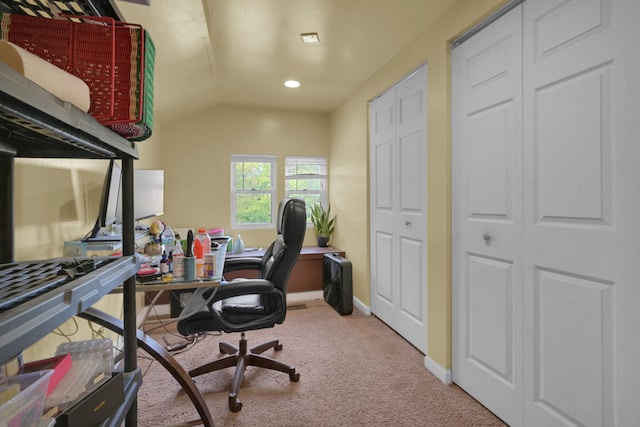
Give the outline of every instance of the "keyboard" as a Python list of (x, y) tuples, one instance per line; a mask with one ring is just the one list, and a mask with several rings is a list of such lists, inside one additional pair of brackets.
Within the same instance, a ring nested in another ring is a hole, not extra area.
[(120, 242), (122, 239), (121, 235), (117, 234), (111, 235), (104, 234), (106, 235), (99, 235), (92, 237), (87, 238), (85, 241), (90, 242)]
[[(85, 275), (85, 272), (80, 271), (76, 265), (71, 265), (51, 260), (53, 261), (34, 261), (6, 264), (2, 264), (0, 271), (0, 313), (26, 303), (47, 292), (51, 291)], [(103, 258), (88, 258), (95, 263), (94, 267), (99, 268), (113, 262), (115, 259)], [(65, 269), (72, 271), (73, 275), (65, 273)]]
[[(99, 234), (94, 237), (89, 237), (83, 241), (90, 242), (121, 242), (122, 238), (122, 234)], [(148, 232), (140, 231), (136, 231), (134, 235), (134, 240), (138, 240), (148, 235)]]

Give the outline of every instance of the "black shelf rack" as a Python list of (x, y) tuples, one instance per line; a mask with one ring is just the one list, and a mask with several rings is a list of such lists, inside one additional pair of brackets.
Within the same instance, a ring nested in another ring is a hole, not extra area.
[(137, 272), (137, 263), (134, 257), (102, 257), (86, 259), (95, 264), (95, 270), (71, 277), (68, 266), (85, 260), (63, 259), (0, 264), (0, 332), (0, 361), (7, 361), (16, 356), (17, 350), (32, 345), (42, 338), (51, 330), (55, 328), (71, 317), (86, 310), (104, 296)]
[(53, 3), (62, 13), (76, 15), (84, 15), (107, 16), (120, 20), (121, 13), (119, 11), (114, 0), (54, 0), (15, 0), (2, 0), (0, 3), (0, 12), (7, 13), (29, 14), (34, 16), (51, 17), (51, 12), (50, 3)]
[[(123, 283), (125, 402), (102, 426), (120, 426), (125, 419), (127, 426), (136, 426), (137, 411), (136, 396), (142, 380), (136, 359), (136, 331), (135, 276), (137, 261), (135, 254), (133, 206), (133, 161), (139, 157), (136, 144), (123, 138), (72, 105), (59, 99), (0, 62), (0, 237), (0, 288), (9, 287), (16, 282), (20, 274), (21, 284), (30, 290), (14, 301), (7, 302), (1, 288), (0, 290), (0, 363), (6, 362), (71, 317), (84, 311), (116, 287)], [(118, 159), (122, 160), (123, 218), (123, 256), (113, 259), (101, 259), (94, 271), (63, 280), (55, 276), (69, 260), (58, 260), (14, 262), (14, 216), (15, 158), (57, 158)], [(75, 14), (107, 15), (119, 19), (119, 14), (112, 1), (98, 0), (77, 0), (57, 3), (78, 3), (87, 6)], [(24, 7), (35, 9), (47, 6), (45, 2), (36, 0), (0, 0), (0, 12), (26, 13)], [(35, 272), (43, 269), (49, 272), (49, 279), (42, 279)]]

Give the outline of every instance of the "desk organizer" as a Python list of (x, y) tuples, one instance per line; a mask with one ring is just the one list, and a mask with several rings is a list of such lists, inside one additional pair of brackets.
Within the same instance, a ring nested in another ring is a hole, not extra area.
[[(215, 254), (215, 267), (212, 280), (221, 280), (227, 251), (227, 244), (230, 239), (228, 236), (220, 236), (216, 237), (212, 237), (212, 242), (215, 242), (219, 245), (216, 249), (212, 248), (212, 253)], [(184, 306), (194, 291), (194, 289), (182, 289), (180, 290), (171, 290), (170, 293), (171, 297), (169, 302), (170, 308), (170, 315), (172, 319), (178, 317)]]
[(61, 15), (63, 19), (54, 19), (15, 14), (2, 14), (0, 37), (17, 45), (84, 81), (89, 86), (91, 104), (88, 112), (101, 123), (130, 140), (139, 141), (149, 138), (153, 127), (153, 80), (155, 56), (155, 47), (147, 32), (139, 25), (122, 22), (106, 17)]
[(212, 253), (215, 254), (215, 266), (212, 278), (215, 280), (220, 280), (222, 276), (226, 254), (228, 247), (227, 245), (230, 238), (226, 236), (217, 236), (210, 239), (214, 242), (218, 244), (218, 248), (212, 248)]

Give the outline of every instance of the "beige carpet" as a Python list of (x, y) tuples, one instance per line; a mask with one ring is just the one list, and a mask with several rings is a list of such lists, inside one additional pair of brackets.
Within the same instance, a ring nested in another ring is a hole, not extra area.
[[(195, 380), (212, 414), (215, 426), (500, 426), (505, 425), (485, 408), (456, 386), (446, 386), (423, 367), (423, 355), (374, 316), (364, 316), (356, 310), (349, 316), (341, 316), (321, 300), (305, 302), (305, 308), (288, 310), (286, 322), (274, 328), (247, 333), (249, 346), (274, 338), (280, 339), (284, 347), (279, 353), (269, 350), (264, 354), (295, 365), (301, 375), (300, 382), (290, 383), (288, 374), (248, 367), (239, 397), (244, 405), (239, 413), (229, 412), (227, 395), (233, 369), (202, 375)], [(138, 415), (139, 427), (155, 427), (181, 423), (199, 418), (196, 411), (175, 380), (156, 362), (150, 362), (141, 351), (138, 362), (146, 374), (139, 394)], [(219, 356), (217, 336), (208, 336), (187, 351), (175, 356), (187, 371)], [(156, 338), (161, 342), (163, 333), (170, 343), (179, 339), (163, 331)], [(224, 334), (224, 340), (236, 343), (240, 334)]]

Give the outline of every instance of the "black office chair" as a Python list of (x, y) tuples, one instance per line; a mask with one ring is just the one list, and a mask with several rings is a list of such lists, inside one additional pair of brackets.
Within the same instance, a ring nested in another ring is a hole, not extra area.
[(288, 373), (291, 381), (295, 382), (299, 381), (299, 375), (293, 367), (260, 354), (271, 348), (278, 352), (282, 347), (278, 340), (273, 340), (248, 349), (244, 331), (273, 327), (284, 322), (287, 310), (286, 297), (289, 276), (296, 262), (302, 246), (306, 229), (306, 213), (304, 201), (296, 199), (284, 199), (279, 205), (277, 221), (277, 236), (262, 258), (231, 258), (225, 261), (224, 273), (241, 270), (257, 270), (259, 279), (235, 279), (228, 282), (223, 280), (220, 286), (212, 296), (214, 288), (200, 288), (193, 293), (181, 313), (177, 328), (180, 334), (187, 336), (207, 331), (242, 332), (238, 347), (222, 341), (219, 345), (220, 352), (228, 355), (190, 371), (189, 376), (194, 377), (210, 372), (236, 366), (229, 396), (229, 407), (232, 412), (238, 412), (242, 406), (238, 394), (246, 366), (255, 366)]

